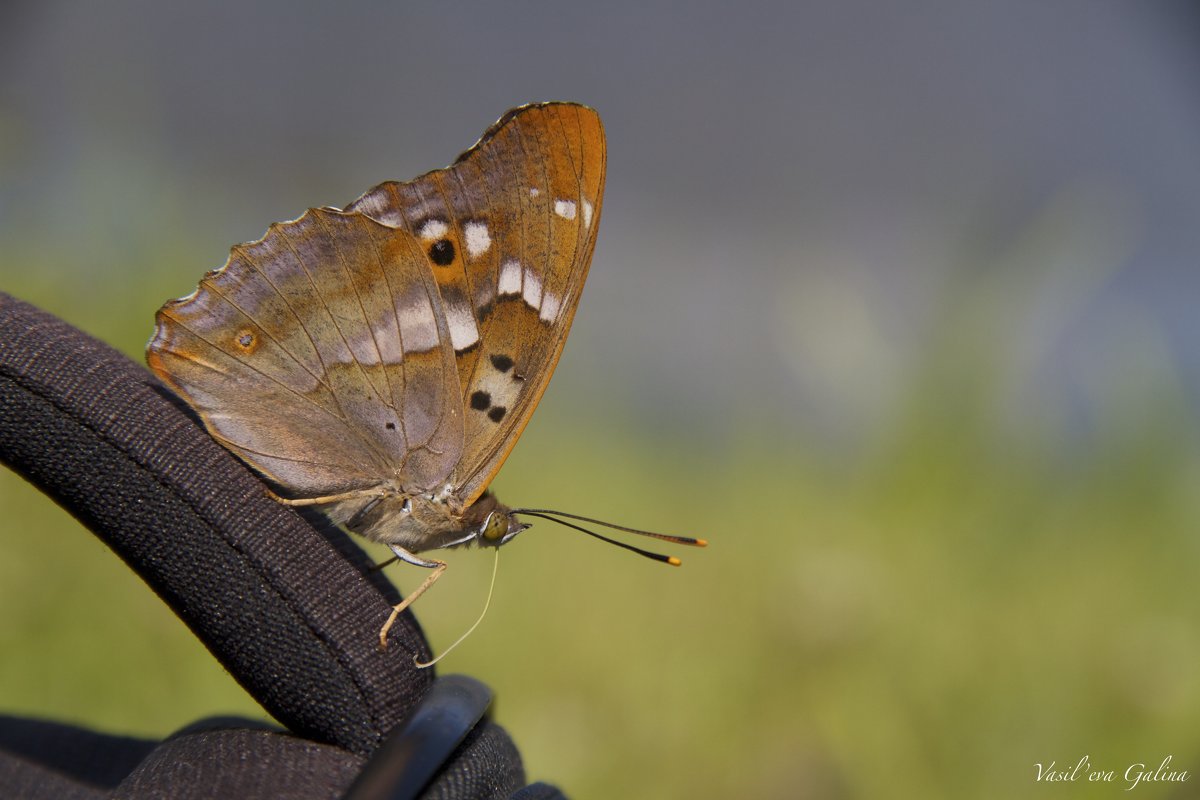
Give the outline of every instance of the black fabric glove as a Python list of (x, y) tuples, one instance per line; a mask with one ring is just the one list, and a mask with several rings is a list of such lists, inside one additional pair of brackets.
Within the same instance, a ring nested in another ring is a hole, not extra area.
[[(399, 595), (350, 538), (330, 525), (315, 523), (270, 499), (256, 476), (208, 436), (196, 420), (140, 365), (44, 312), (0, 292), (0, 459), (40, 488), (102, 539), (163, 598), (244, 688), (287, 730), (280, 730), (244, 720), (217, 720), (190, 727), (163, 742), (113, 737), (47, 722), (0, 717), (0, 795), (40, 798), (151, 797), (339, 797), (347, 790), (386, 737), (416, 711), (434, 683), (433, 669), (417, 670), (412, 657), (431, 655), (415, 618), (406, 612), (393, 629), (388, 651), (379, 653), (377, 633)], [(557, 790), (540, 784), (526, 788), (519, 755), (504, 731), (486, 719), (474, 727), (425, 790), (424, 797), (561, 797)]]

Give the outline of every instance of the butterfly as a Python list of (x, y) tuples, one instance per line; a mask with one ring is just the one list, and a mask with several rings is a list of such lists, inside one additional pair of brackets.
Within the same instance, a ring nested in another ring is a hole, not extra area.
[[(146, 357), (152, 372), (194, 409), (212, 436), (276, 487), (283, 504), (317, 506), (332, 521), (390, 548), (400, 560), (433, 570), (393, 611), (380, 632), (381, 648), (396, 617), (443, 573), (447, 563), (417, 554), (467, 544), (500, 547), (530, 526), (517, 515), (600, 522), (555, 511), (507, 508), (488, 489), (544, 393), (570, 330), (595, 246), (605, 181), (605, 132), (596, 111), (577, 103), (553, 102), (521, 106), (506, 113), (451, 165), (406, 182), (383, 182), (343, 209), (313, 208), (294, 221), (272, 224), (260, 240), (233, 247), (225, 266), (206, 275), (193, 293), (161, 307)], [(669, 564), (679, 561), (608, 539), (562, 519), (556, 521)], [(678, 543), (702, 545), (703, 541), (601, 524)]]

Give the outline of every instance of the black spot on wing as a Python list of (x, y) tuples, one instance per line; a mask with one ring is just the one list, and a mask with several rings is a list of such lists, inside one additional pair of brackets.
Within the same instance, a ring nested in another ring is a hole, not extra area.
[(453, 262), (455, 258), (455, 251), (454, 244), (448, 239), (443, 238), (436, 241), (431, 245), (428, 252), (431, 259), (436, 264), (440, 266), (447, 266)]
[(469, 402), (471, 408), (478, 411), (487, 412), (487, 416), (492, 422), (497, 423), (504, 419), (507, 412), (507, 408), (503, 406), (493, 406), (491, 403), (491, 396), (487, 391), (481, 390), (477, 390), (470, 395)]

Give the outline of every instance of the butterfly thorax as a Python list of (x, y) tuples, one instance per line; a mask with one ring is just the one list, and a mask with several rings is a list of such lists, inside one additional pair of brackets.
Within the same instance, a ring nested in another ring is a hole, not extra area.
[(472, 544), (483, 546), (498, 546), (507, 542), (528, 526), (517, 521), (508, 508), (499, 502), (493, 494), (486, 492), (465, 509), (450, 492), (410, 494), (384, 488), (380, 494), (369, 498), (346, 501), (326, 510), (331, 518), (343, 524), (350, 530), (372, 540), (391, 545), (397, 545), (412, 553)]

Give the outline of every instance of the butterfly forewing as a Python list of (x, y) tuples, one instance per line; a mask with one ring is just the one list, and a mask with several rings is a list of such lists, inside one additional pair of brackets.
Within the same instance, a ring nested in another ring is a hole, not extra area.
[(454, 480), (458, 496), (467, 505), (485, 490), (512, 448), (541, 397), (563, 347), (587, 273), (594, 244), (604, 186), (605, 142), (599, 116), (589, 108), (569, 103), (549, 103), (515, 109), (500, 120), (452, 166), (404, 183), (384, 183), (347, 207), (408, 231), (428, 248), (442, 298), (459, 373), (464, 419), (464, 452)]
[(148, 353), (149, 366), (195, 408), (214, 435), (248, 463), (298, 496), (314, 497), (376, 486), (390, 480), (411, 489), (431, 488), (447, 478), (462, 458), (460, 383), (439, 294), (424, 247), (405, 231), (389, 228), (359, 214), (313, 209), (295, 222), (273, 225), (261, 241), (234, 248), (225, 267), (207, 276), (193, 296), (164, 305)]

